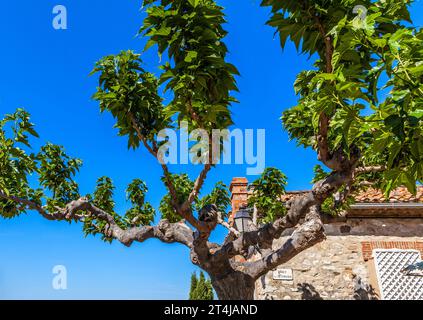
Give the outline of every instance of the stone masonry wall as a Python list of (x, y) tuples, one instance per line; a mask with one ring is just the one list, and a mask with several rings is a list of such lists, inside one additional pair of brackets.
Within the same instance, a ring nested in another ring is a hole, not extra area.
[[(372, 260), (365, 261), (363, 254), (364, 243), (371, 243), (376, 244), (380, 243), (389, 244), (400, 249), (409, 248), (406, 243), (418, 244), (423, 251), (423, 219), (351, 219), (347, 222), (325, 225), (327, 239), (311, 248), (301, 253), (285, 264), (277, 268), (292, 269), (293, 275), (293, 280), (274, 280), (272, 271), (257, 281), (256, 299), (374, 299), (378, 299), (378, 288), (372, 285)], [(275, 248), (280, 246), (286, 238), (288, 232), (274, 243)]]

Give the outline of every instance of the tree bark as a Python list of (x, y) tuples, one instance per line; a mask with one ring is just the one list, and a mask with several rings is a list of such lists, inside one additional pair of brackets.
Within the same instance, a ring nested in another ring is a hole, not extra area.
[(255, 284), (255, 279), (248, 275), (239, 271), (235, 271), (230, 273), (223, 276), (216, 276), (210, 275), (211, 280), (214, 288), (220, 300), (254, 300)]

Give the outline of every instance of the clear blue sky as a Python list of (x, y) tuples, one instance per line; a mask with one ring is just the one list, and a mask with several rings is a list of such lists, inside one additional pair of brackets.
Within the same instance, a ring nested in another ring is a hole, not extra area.
[[(125, 49), (142, 50), (145, 41), (135, 37), (144, 15), (139, 9), (141, 0), (93, 0), (39, 1), (23, 0), (18, 1), (3, 1), (0, 5), (0, 24), (3, 48), (0, 53), (2, 69), (0, 80), (0, 114), (11, 112), (18, 107), (25, 107), (31, 114), (42, 139), (34, 142), (34, 148), (48, 141), (65, 146), (69, 154), (82, 158), (85, 164), (77, 177), (82, 193), (91, 193), (98, 177), (108, 175), (115, 181), (117, 209), (121, 213), (129, 206), (125, 201), (124, 188), (134, 178), (143, 178), (150, 188), (148, 199), (156, 208), (165, 190), (160, 181), (161, 171), (156, 161), (145, 150), (127, 151), (125, 138), (117, 137), (111, 116), (107, 114), (100, 115), (97, 103), (89, 99), (95, 90), (97, 78), (87, 76), (94, 64), (101, 57)], [(11, 220), (0, 220), (0, 299), (30, 298), (63, 299), (75, 298), (122, 299), (186, 299), (189, 288), (190, 275), (196, 268), (190, 263), (188, 249), (179, 245), (169, 245), (153, 240), (127, 248), (117, 243), (108, 245), (93, 237), (83, 238), (80, 225), (46, 221), (34, 213)], [(283, 53), (272, 29), (264, 25), (269, 11), (259, 7), (260, 0), (222, 0), (218, 2), (225, 7), (229, 23), (225, 26), (229, 33), (226, 42), (231, 53), (228, 59), (238, 67), (242, 75), (238, 79), (240, 93), (236, 95), (240, 102), (233, 110), (236, 128), (266, 128), (266, 166), (278, 166), (288, 175), (290, 190), (309, 188), (316, 156), (313, 152), (296, 147), (294, 142), (289, 142), (279, 120), (282, 111), (296, 103), (292, 85), (298, 72), (311, 66), (306, 56), (298, 56), (290, 43)], [(224, 165), (211, 172), (205, 191), (220, 179), (229, 184), (233, 176), (244, 176), (246, 167), (242, 165)], [(53, 265), (66, 265), (68, 272), (68, 291), (56, 291), (51, 287)], [(52, 28), (52, 8), (59, 3), (68, 8), (68, 30), (57, 31)], [(417, 0), (412, 9), (415, 25), (423, 25), (423, 2)], [(148, 69), (157, 73), (158, 56), (152, 50), (143, 56)], [(190, 166), (172, 167), (173, 171), (186, 171), (194, 178), (199, 169)], [(215, 236), (218, 240), (223, 234), (220, 229)]]

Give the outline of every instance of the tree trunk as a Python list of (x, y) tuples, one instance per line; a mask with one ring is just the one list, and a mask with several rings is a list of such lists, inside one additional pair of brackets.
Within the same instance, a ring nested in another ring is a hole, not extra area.
[(212, 284), (220, 300), (254, 300), (255, 280), (251, 277), (241, 272), (237, 271), (232, 272), (221, 277), (211, 276)]

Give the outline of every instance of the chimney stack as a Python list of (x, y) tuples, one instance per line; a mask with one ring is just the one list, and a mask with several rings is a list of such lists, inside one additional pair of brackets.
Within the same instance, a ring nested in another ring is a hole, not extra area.
[(248, 180), (244, 177), (235, 177), (237, 178), (233, 178), (229, 189), (231, 193), (231, 198), (232, 212), (229, 221), (233, 223), (233, 218), (236, 213), (242, 206), (246, 206), (248, 201)]

